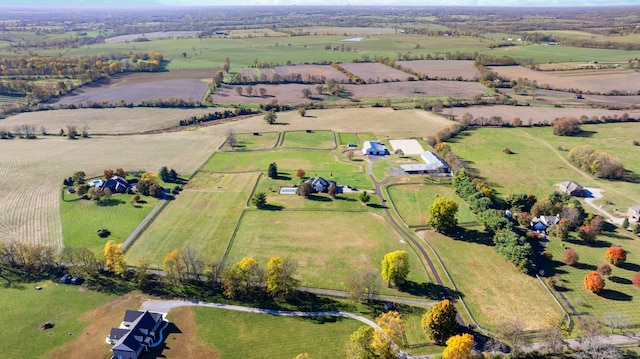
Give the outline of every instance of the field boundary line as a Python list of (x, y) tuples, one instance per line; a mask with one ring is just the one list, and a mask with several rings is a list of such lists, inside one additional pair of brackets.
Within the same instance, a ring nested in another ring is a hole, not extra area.
[(126, 253), (127, 250), (148, 227), (162, 211), (167, 205), (170, 201), (165, 199), (161, 199), (151, 211), (126, 239), (122, 244), (122, 251)]
[(573, 324), (573, 321), (570, 315), (558, 299), (552, 292), (550, 289), (543, 280), (538, 274), (536, 274), (536, 278), (537, 278), (548, 293), (559, 307), (564, 314), (565, 318), (568, 323), (570, 329)]
[(237, 234), (237, 232), (244, 218), (245, 214), (248, 210), (249, 209), (243, 209), (237, 221), (235, 226), (222, 257), (218, 266), (218, 270), (222, 270), (223, 269), (228, 256), (228, 254), (232, 246), (234, 241)]
[(255, 193), (256, 189), (263, 174), (263, 172), (260, 172), (257, 177), (249, 195), (246, 202), (246, 206), (249, 207), (251, 203), (250, 203)]

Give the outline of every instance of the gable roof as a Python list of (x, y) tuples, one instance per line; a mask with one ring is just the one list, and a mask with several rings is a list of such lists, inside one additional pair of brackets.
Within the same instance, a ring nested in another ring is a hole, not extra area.
[(640, 214), (640, 205), (636, 205), (638, 206), (633, 206), (628, 209), (634, 213), (639, 214)]
[(388, 152), (387, 148), (378, 141), (365, 141), (363, 145), (363, 154), (367, 154), (367, 152), (375, 152), (388, 153)]
[(576, 193), (583, 193), (584, 189), (581, 185), (576, 182), (572, 181), (568, 181), (560, 183), (560, 189), (565, 192), (569, 194)]
[(430, 151), (426, 151), (421, 154), (421, 158), (423, 159), (430, 170), (447, 169), (449, 168), (445, 161), (436, 154), (435, 153)]
[(126, 179), (118, 176), (114, 176), (102, 182), (99, 189), (104, 190), (106, 187), (115, 192), (121, 193), (125, 193), (131, 186)]
[(113, 328), (110, 333), (109, 339), (116, 341), (112, 350), (114, 352), (134, 352), (138, 354), (152, 343), (155, 337), (155, 332), (162, 320), (162, 314), (145, 311), (126, 310), (123, 320), (121, 328)]

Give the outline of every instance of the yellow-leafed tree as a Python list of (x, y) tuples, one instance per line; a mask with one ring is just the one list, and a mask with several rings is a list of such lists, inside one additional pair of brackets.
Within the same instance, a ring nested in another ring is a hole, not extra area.
[(113, 240), (109, 240), (105, 245), (103, 252), (105, 263), (108, 269), (121, 276), (125, 273), (126, 269), (126, 262), (124, 258), (124, 254), (122, 250), (122, 244), (116, 244)]
[(384, 256), (382, 263), (382, 278), (387, 281), (388, 285), (392, 283), (395, 285), (401, 285), (406, 281), (410, 268), (408, 258), (409, 260), (408, 252), (401, 250), (388, 253)]
[(446, 341), (446, 345), (447, 345), (442, 354), (442, 359), (471, 359), (471, 352), (473, 348), (473, 336), (469, 334), (465, 333), (465, 334), (453, 336)]

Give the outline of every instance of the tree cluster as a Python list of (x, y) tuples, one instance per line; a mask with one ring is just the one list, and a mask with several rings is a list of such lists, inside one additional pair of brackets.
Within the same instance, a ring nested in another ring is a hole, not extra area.
[(582, 133), (579, 120), (575, 118), (566, 118), (557, 118), (552, 122), (552, 126), (554, 135), (563, 136), (570, 136)]
[(369, 326), (363, 326), (351, 335), (347, 346), (346, 355), (346, 359), (393, 359), (398, 357), (398, 348), (403, 345), (403, 339), (405, 331), (404, 325), (401, 317), (399, 313), (395, 311), (389, 311), (378, 316), (375, 321), (380, 329), (375, 329)]
[(294, 277), (297, 266), (295, 262), (277, 257), (270, 258), (264, 271), (260, 266), (253, 258), (246, 257), (241, 260), (233, 264), (230, 268), (223, 270), (221, 274), (223, 294), (229, 298), (245, 298), (254, 295), (260, 291), (264, 291), (276, 300), (285, 300), (293, 296), (300, 281)]
[(611, 179), (622, 179), (625, 173), (625, 169), (618, 159), (605, 152), (596, 149), (588, 145), (579, 145), (570, 150), (566, 158), (574, 165), (587, 172), (600, 178)]
[(180, 126), (185, 126), (196, 125), (205, 122), (213, 121), (230, 118), (243, 115), (254, 114), (255, 112), (250, 109), (241, 107), (232, 112), (231, 110), (217, 111), (212, 113), (197, 115), (192, 116), (186, 119), (178, 121)]

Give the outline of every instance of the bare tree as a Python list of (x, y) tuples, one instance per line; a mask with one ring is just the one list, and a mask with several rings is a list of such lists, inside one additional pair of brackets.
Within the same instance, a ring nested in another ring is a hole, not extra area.
[(623, 331), (629, 326), (629, 319), (623, 314), (617, 311), (613, 311), (611, 312), (607, 312), (604, 317), (608, 325), (611, 329), (611, 333), (613, 334), (617, 328)]
[(361, 273), (354, 273), (346, 279), (345, 285), (350, 298), (355, 301), (364, 301), (368, 302), (374, 298), (379, 292), (379, 283), (377, 274), (372, 271), (368, 271), (363, 274)]
[(512, 356), (515, 357), (521, 353), (523, 346), (527, 344), (531, 340), (526, 335), (525, 327), (523, 323), (517, 318), (512, 320), (508, 320), (504, 322), (500, 325), (500, 333), (501, 337), (510, 343), (512, 348)]
[(192, 276), (199, 282), (204, 269), (204, 262), (197, 254), (196, 250), (188, 246), (182, 251), (182, 260), (185, 266), (185, 271), (187, 279)]
[(558, 354), (563, 352), (566, 345), (567, 345), (564, 340), (563, 335), (560, 329), (554, 325), (551, 325), (550, 327), (544, 330), (543, 335), (544, 339), (543, 346), (546, 351), (551, 354)]
[(237, 139), (235, 135), (235, 130), (233, 129), (229, 129), (227, 133), (227, 143), (230, 147), (234, 148), (237, 144)]

